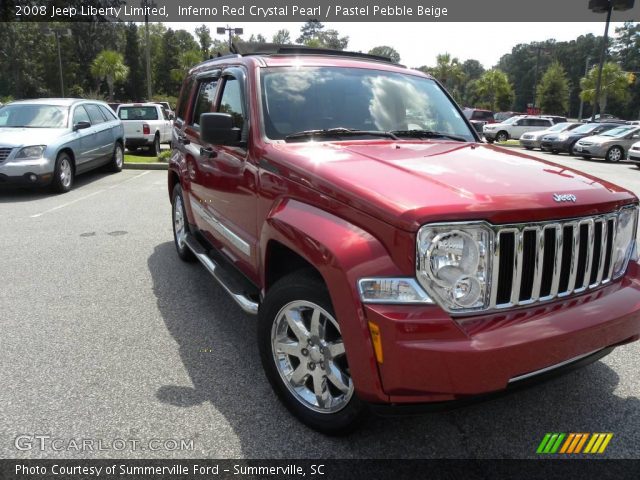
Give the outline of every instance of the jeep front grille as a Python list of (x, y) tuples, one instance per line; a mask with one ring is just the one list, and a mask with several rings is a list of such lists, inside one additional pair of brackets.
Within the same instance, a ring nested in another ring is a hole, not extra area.
[(0, 163), (2, 163), (10, 154), (12, 150), (12, 148), (0, 148)]
[(586, 290), (597, 287), (611, 281), (613, 266), (612, 258), (613, 240), (616, 229), (616, 213), (599, 216), (566, 221), (511, 225), (497, 227), (494, 248), (490, 309), (500, 309), (533, 304), (580, 293)]

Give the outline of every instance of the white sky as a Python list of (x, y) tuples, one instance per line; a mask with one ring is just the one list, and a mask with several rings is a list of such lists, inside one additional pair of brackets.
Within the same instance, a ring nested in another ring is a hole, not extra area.
[[(472, 58), (481, 62), (486, 69), (495, 65), (501, 56), (511, 51), (512, 47), (518, 44), (551, 39), (558, 41), (566, 41), (574, 39), (583, 34), (603, 35), (604, 31), (604, 22), (568, 23), (520, 23), (514, 22), (482, 23), (425, 22), (417, 23), (401, 22), (373, 23), (323, 22), (325, 29), (337, 29), (342, 36), (346, 35), (350, 37), (348, 50), (366, 52), (375, 46), (386, 45), (394, 47), (401, 54), (401, 63), (411, 67), (418, 67), (424, 65), (435, 65), (436, 54), (448, 52), (461, 61)], [(235, 23), (231, 26), (244, 28), (243, 38), (248, 39), (251, 34), (261, 33), (270, 41), (273, 34), (283, 27), (289, 30), (293, 41), (299, 36), (302, 23), (284, 22), (273, 22), (265, 23), (254, 22), (250, 23)], [(199, 23), (184, 23), (170, 22), (165, 25), (174, 29), (185, 29), (192, 33)], [(609, 35), (614, 35), (616, 28), (624, 23), (611, 22)], [(216, 28), (224, 24), (206, 23), (215, 38)]]

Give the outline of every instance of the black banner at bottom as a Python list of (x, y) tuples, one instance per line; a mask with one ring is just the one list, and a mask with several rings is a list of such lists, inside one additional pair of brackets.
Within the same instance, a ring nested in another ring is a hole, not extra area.
[(139, 479), (272, 479), (276, 480), (285, 479), (339, 480), (364, 479), (370, 480), (385, 479), (397, 480), (406, 479), (462, 479), (466, 480), (485, 479), (595, 479), (636, 480), (640, 475), (640, 460), (615, 460), (578, 458), (554, 459), (542, 458), (530, 460), (290, 460), (129, 460), (122, 459), (101, 460), (0, 460), (0, 479), (14, 480), (59, 479), (71, 480), (100, 479), (118, 479), (122, 480)]

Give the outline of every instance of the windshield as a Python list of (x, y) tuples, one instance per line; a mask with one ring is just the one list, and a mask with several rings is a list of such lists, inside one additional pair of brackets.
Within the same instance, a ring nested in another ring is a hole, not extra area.
[(563, 131), (572, 125), (569, 123), (559, 123), (554, 125), (547, 130), (550, 132), (556, 132)]
[(417, 76), (374, 70), (334, 67), (319, 67), (285, 68), (263, 68), (261, 88), (265, 129), (267, 137), (280, 140), (296, 132), (342, 128), (366, 131), (397, 131), (426, 130), (458, 136), (468, 141), (475, 141), (473, 134), (454, 105), (433, 80)]
[(67, 128), (68, 107), (47, 105), (25, 104), (11, 104), (0, 108), (0, 127), (21, 128)]
[(634, 127), (618, 127), (607, 131), (606, 132), (601, 134), (601, 136), (614, 137), (624, 136), (637, 129)]
[(158, 120), (158, 115), (156, 107), (150, 106), (139, 107), (135, 106), (129, 107), (121, 107), (118, 112), (118, 115), (121, 120)]
[(518, 116), (514, 116), (507, 119), (502, 122), (501, 123), (505, 125), (508, 125), (513, 123), (520, 119), (520, 117)]
[(580, 126), (573, 130), (574, 133), (582, 134), (583, 133), (589, 133), (598, 128), (601, 125), (595, 124), (587, 124)]

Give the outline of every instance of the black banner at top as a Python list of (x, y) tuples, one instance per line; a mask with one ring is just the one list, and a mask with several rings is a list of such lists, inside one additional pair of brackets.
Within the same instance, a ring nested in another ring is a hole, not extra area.
[(257, 0), (3, 0), (0, 15), (1, 21), (128, 21), (139, 22), (147, 20), (154, 22), (302, 22), (310, 20), (356, 22), (360, 21), (379, 22), (565, 22), (603, 21), (607, 5), (611, 4), (613, 8), (612, 21), (640, 21), (640, 1), (630, 0), (406, 0), (270, 0), (266, 2)]

